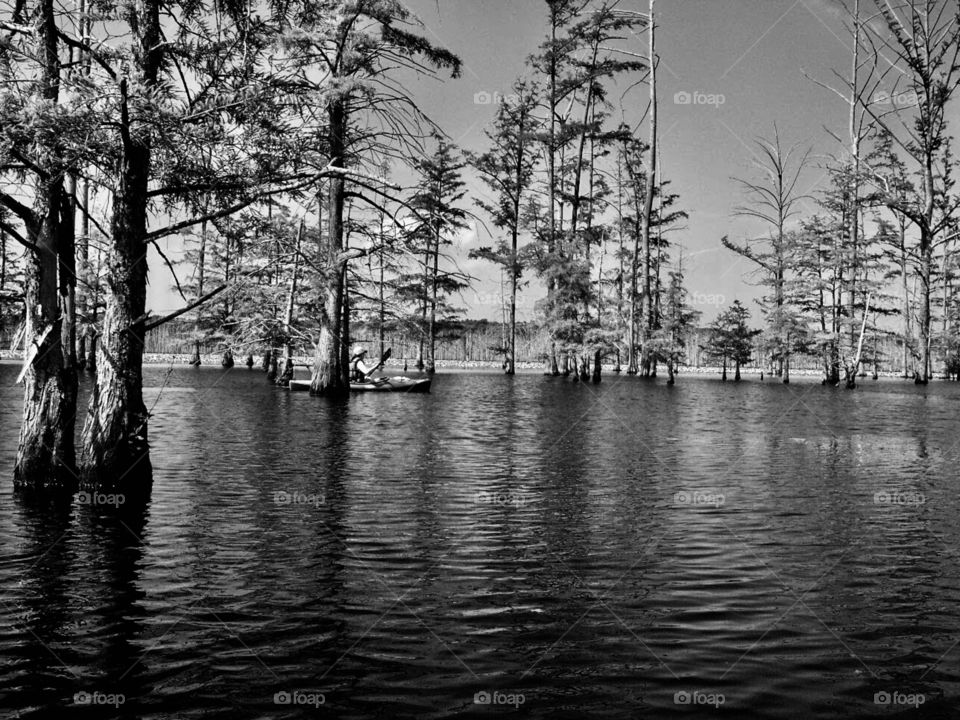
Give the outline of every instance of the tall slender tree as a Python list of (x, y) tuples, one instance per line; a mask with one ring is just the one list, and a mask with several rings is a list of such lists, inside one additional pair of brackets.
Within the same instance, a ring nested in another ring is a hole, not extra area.
[(516, 100), (500, 105), (492, 129), (485, 132), (491, 147), (486, 152), (472, 159), (472, 163), (495, 196), (494, 201), (478, 200), (477, 204), (491, 216), (494, 226), (505, 231), (509, 239), (500, 242), (496, 248), (483, 247), (472, 254), (499, 264), (506, 269), (509, 280), (509, 328), (507, 336), (505, 373), (515, 374), (516, 348), (517, 294), (523, 267), (520, 255), (519, 241), (522, 221), (521, 210), (526, 193), (530, 190), (536, 165), (535, 139), (539, 126), (534, 114), (538, 100), (538, 88), (521, 79), (514, 84), (512, 96)]

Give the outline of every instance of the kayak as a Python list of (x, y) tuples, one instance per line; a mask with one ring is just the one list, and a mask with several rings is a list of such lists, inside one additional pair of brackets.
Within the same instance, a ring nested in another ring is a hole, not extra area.
[(361, 392), (400, 392), (423, 393), (429, 392), (431, 385), (431, 378), (412, 378), (400, 376), (379, 378), (362, 382), (350, 382), (350, 391)]
[[(400, 376), (373, 379), (363, 382), (350, 382), (350, 391), (361, 392), (400, 392), (423, 393), (429, 392), (432, 380), (431, 378), (412, 378)], [(307, 380), (290, 380), (287, 388), (291, 391), (310, 391), (311, 382)]]

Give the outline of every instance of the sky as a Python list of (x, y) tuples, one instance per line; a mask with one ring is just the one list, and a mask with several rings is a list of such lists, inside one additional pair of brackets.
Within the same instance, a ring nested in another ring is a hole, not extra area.
[[(753, 164), (758, 137), (772, 138), (776, 126), (783, 144), (812, 150), (810, 164), (799, 183), (802, 193), (815, 195), (829, 184), (825, 168), (831, 157), (842, 155), (844, 149), (827, 131), (845, 136), (849, 109), (842, 100), (807, 77), (837, 84), (834, 69), (846, 75), (850, 64), (850, 41), (842, 0), (657, 0), (661, 158), (663, 176), (690, 217), (684, 228), (671, 235), (671, 241), (682, 248), (687, 283), (694, 306), (708, 321), (736, 299), (749, 302), (761, 294), (750, 282), (748, 264), (720, 245), (723, 235), (739, 241), (763, 231), (757, 223), (733, 214), (746, 198), (734, 178), (759, 179)], [(483, 129), (494, 119), (497, 95), (507, 94), (514, 80), (526, 72), (524, 62), (546, 35), (546, 4), (540, 0), (406, 0), (424, 24), (423, 35), (458, 54), (464, 63), (461, 79), (410, 77), (404, 83), (426, 114), (462, 149), (477, 151), (484, 149)], [(469, 250), (492, 242), (483, 223), (477, 223), (457, 241), (461, 268), (479, 279), (458, 302), (468, 317), (500, 319), (500, 272), (488, 262), (466, 260)], [(171, 293), (169, 273), (156, 256), (148, 303), (157, 312), (174, 309), (183, 303)], [(646, 86), (637, 86), (622, 99), (623, 113), (634, 122), (646, 104)], [(543, 291), (533, 286), (520, 301), (517, 314), (521, 320), (534, 318), (533, 302)], [(621, 47), (646, 54), (645, 33)], [(485, 193), (476, 177), (468, 176), (469, 200)], [(624, 0), (619, 7), (646, 12), (648, 0)], [(619, 95), (640, 77), (623, 79), (621, 90), (610, 94), (619, 106)], [(817, 202), (807, 201), (803, 214), (814, 214)], [(953, 128), (959, 120), (955, 106), (950, 110)], [(871, 1), (864, 0), (865, 11), (874, 9)], [(637, 131), (646, 139), (646, 125)]]

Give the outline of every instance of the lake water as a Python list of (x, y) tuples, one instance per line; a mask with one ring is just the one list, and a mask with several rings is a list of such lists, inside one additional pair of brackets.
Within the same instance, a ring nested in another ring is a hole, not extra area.
[[(274, 388), (257, 371), (152, 367), (146, 371), (155, 479), (151, 502), (143, 512), (75, 502), (69, 507), (36, 507), (13, 495), (10, 478), (0, 486), (0, 715), (30, 717), (252, 718), (256, 717), (431, 718), (514, 716), (536, 717), (953, 718), (960, 714), (960, 549), (960, 386), (879, 381), (852, 393), (801, 380), (790, 386), (754, 380), (737, 384), (681, 376), (676, 386), (608, 375), (599, 387), (535, 375), (440, 374), (430, 395), (367, 395), (336, 403)], [(0, 365), (0, 467), (13, 466), (22, 390), (13, 386), (17, 366)]]

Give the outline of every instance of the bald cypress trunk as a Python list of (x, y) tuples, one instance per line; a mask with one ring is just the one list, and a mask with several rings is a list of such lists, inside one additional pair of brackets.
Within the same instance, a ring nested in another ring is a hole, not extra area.
[(26, 328), (25, 339), (29, 363), (25, 374), (24, 411), (14, 472), (15, 486), (23, 488), (73, 488), (75, 474), (75, 458), (74, 437), (77, 385), (76, 370), (69, 347), (63, 341), (64, 324), (62, 314), (64, 310), (58, 290), (58, 249), (60, 216), (56, 206), (63, 189), (53, 182), (43, 188), (37, 203), (47, 205), (47, 211), (33, 237), (38, 251), (27, 253), (25, 281)]
[[(72, 292), (73, 244), (72, 229), (64, 226), (69, 215), (63, 181), (63, 173), (50, 149), (41, 147), (38, 151), (39, 161), (33, 212), (24, 209), (22, 218), (34, 248), (27, 251), (25, 272), (26, 346), (24, 412), (14, 472), (14, 484), (20, 488), (43, 488), (70, 489), (74, 484), (75, 449), (74, 445), (77, 381), (72, 342), (73, 315)], [(53, 0), (42, 0), (39, 7), (43, 66), (41, 94), (46, 101), (55, 103), (59, 95), (58, 39)]]
[[(148, 414), (143, 399), (142, 363), (144, 347), (147, 271), (147, 225), (148, 191), (152, 157), (152, 139), (148, 128), (139, 127), (130, 112), (127, 80), (123, 78), (120, 82), (120, 157), (116, 173), (110, 229), (112, 240), (108, 258), (106, 307), (97, 355), (96, 381), (83, 431), (81, 462), (81, 484), (86, 488), (121, 492), (128, 498), (146, 495), (153, 480), (148, 441)], [(129, 9), (128, 22), (135, 35), (134, 62), (131, 71), (138, 76), (134, 87), (138, 93), (156, 87), (165, 45), (161, 41), (159, 0), (136, 0)]]
[(125, 140), (118, 187), (114, 196), (111, 230), (113, 241), (108, 260), (106, 307), (97, 355), (96, 381), (84, 430), (81, 462), (82, 482), (85, 487), (121, 492), (129, 497), (148, 490), (152, 479), (147, 430), (148, 414), (142, 398), (142, 368), (147, 269), (146, 218), (147, 192), (151, 152), (148, 140), (131, 136)]
[[(338, 174), (331, 178), (328, 188), (328, 231), (326, 245), (326, 262), (328, 270), (325, 277), (324, 304), (320, 314), (320, 334), (315, 351), (315, 359), (311, 383), (311, 392), (323, 395), (337, 395), (349, 392), (349, 349), (344, 342), (347, 330), (344, 322), (346, 263), (341, 258), (344, 233), (344, 209), (346, 197), (345, 178)], [(347, 112), (343, 99), (332, 101), (328, 111), (331, 165), (343, 169), (346, 149)]]

